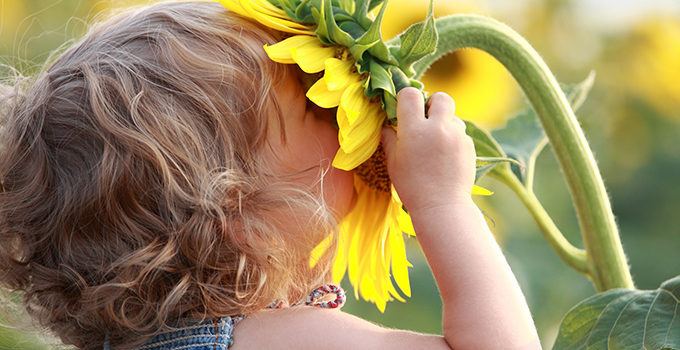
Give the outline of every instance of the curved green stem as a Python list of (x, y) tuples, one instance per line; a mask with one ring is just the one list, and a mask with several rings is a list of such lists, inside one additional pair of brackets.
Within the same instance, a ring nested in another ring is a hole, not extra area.
[(582, 130), (566, 98), (553, 74), (539, 55), (526, 40), (507, 26), (491, 18), (475, 15), (454, 15), (437, 20), (440, 41), (437, 53), (427, 57), (415, 66), (416, 71), (419, 76), (435, 61), (448, 52), (467, 47), (477, 48), (489, 53), (502, 63), (516, 79), (537, 113), (565, 176), (575, 207), (587, 255), (591, 277), (598, 290), (617, 288), (634, 288), (634, 284), (629, 270), (607, 194), (595, 160)]
[(541, 203), (532, 191), (521, 183), (518, 178), (508, 171), (504, 172), (492, 172), (491, 174), (507, 185), (517, 196), (529, 211), (532, 216), (543, 233), (544, 237), (562, 259), (566, 263), (577, 271), (589, 276), (590, 274), (587, 259), (587, 255), (585, 251), (572, 245), (564, 236), (555, 224)]

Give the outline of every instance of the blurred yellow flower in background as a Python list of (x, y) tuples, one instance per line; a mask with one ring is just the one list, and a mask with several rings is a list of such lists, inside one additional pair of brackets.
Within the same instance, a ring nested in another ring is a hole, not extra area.
[[(518, 105), (519, 90), (513, 79), (503, 66), (488, 54), (476, 49), (465, 49), (449, 54), (433, 65), (423, 77), (422, 81), (429, 92), (444, 91), (453, 96), (456, 102), (456, 111), (461, 118), (473, 121), (479, 126), (486, 128), (492, 128), (502, 125)], [(385, 14), (382, 31), (385, 38), (392, 38), (407, 28), (411, 24), (419, 22), (425, 18), (429, 0), (391, 0)], [(435, 1), (435, 18), (457, 13), (468, 13), (479, 12), (478, 8), (471, 2)]]
[[(19, 34), (14, 31), (20, 24), (23, 21), (27, 14), (24, 1), (4, 1), (0, 0), (0, 45), (4, 46), (8, 43), (13, 43), (16, 35)], [(12, 47), (2, 47), (6, 50)]]
[(632, 39), (627, 50), (629, 55), (636, 58), (628, 60), (627, 74), (623, 75), (627, 86), (633, 94), (641, 96), (664, 115), (680, 120), (680, 21), (676, 18), (650, 18), (639, 23), (633, 31)]

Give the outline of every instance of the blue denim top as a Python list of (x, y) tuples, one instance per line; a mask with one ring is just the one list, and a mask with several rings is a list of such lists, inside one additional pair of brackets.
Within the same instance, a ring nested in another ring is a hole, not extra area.
[[(232, 333), (235, 324), (243, 318), (225, 316), (218, 319), (216, 323), (210, 319), (194, 323), (155, 335), (141, 346), (137, 350), (227, 350), (233, 343)], [(112, 350), (107, 338), (104, 343), (103, 350)]]
[[(157, 334), (136, 350), (226, 350), (234, 343), (232, 335), (234, 327), (245, 316), (224, 316), (219, 318), (215, 322), (211, 319), (203, 320), (183, 320), (182, 325), (171, 330)], [(304, 304), (324, 308), (341, 308), (346, 299), (346, 293), (340, 286), (329, 284), (324, 284), (310, 293), (306, 299), (290, 305), (279, 300), (272, 303), (267, 307), (275, 309), (300, 305)], [(330, 293), (336, 295), (336, 299), (331, 301), (324, 301), (323, 297)], [(112, 350), (107, 336), (104, 342), (103, 350)]]

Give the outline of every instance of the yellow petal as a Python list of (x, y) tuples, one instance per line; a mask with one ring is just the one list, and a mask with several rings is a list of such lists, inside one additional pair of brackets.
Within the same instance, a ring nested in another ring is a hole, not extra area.
[(406, 302), (406, 301), (399, 293), (396, 289), (393, 284), (390, 283), (388, 286), (388, 291), (391, 296), (397, 300), (401, 302)]
[(352, 134), (357, 133), (356, 129), (367, 128), (365, 127), (375, 128), (374, 124), (378, 124), (377, 128), (380, 128), (386, 118), (386, 114), (378, 103), (369, 103), (365, 110), (362, 110), (357, 116), (353, 124), (350, 124), (346, 110), (341, 106), (337, 109), (336, 118), (340, 133), (346, 139), (350, 138)]
[(254, 13), (250, 12), (248, 17), (252, 18), (266, 26), (283, 32), (295, 34), (300, 34), (311, 35), (315, 33), (309, 29), (305, 29), (295, 28), (297, 23), (284, 19), (273, 17), (268, 16), (260, 13)]
[(284, 11), (271, 4), (266, 0), (240, 0), (239, 2), (242, 9), (246, 11), (249, 17), (255, 19), (259, 22), (269, 27), (286, 32), (300, 34), (311, 34), (313, 33), (309, 27), (291, 20)]
[(250, 17), (267, 26), (268, 27), (281, 31), (286, 32), (297, 34), (313, 34), (313, 32), (303, 25), (286, 18), (282, 18), (261, 13), (253, 10), (247, 5), (243, 5), (243, 1), (242, 4), (243, 8), (250, 13)]
[(392, 184), (390, 193), (391, 191), (392, 200), (395, 206), (399, 208), (396, 215), (398, 224), (402, 232), (410, 236), (414, 236), (416, 235), (410, 215), (402, 208), (403, 204), (399, 197), (397, 192), (394, 186)]
[(371, 111), (366, 111), (364, 119), (348, 132), (344, 133), (339, 131), (338, 135), (340, 146), (344, 152), (349, 153), (356, 151), (360, 147), (366, 147), (367, 144), (372, 144), (377, 141), (379, 144), (381, 130), (381, 126), (383, 119), (374, 107)]
[(324, 78), (320, 79), (308, 90), (306, 95), (308, 99), (317, 105), (323, 108), (331, 108), (339, 106), (342, 91), (330, 91), (327, 87), (326, 82)]
[(249, 10), (258, 12), (269, 16), (281, 18), (288, 18), (285, 12), (281, 9), (275, 6), (266, 0), (240, 0), (243, 7)]
[(236, 13), (242, 16), (250, 18), (251, 17), (247, 11), (242, 7), (239, 0), (220, 0), (219, 2), (227, 9)]
[(292, 50), (295, 48), (310, 44), (319, 43), (318, 39), (314, 36), (304, 35), (296, 35), (272, 45), (264, 45), (264, 49), (270, 59), (278, 63), (291, 64), (295, 63), (291, 54)]
[(392, 254), (392, 262), (391, 267), (394, 278), (401, 291), (407, 296), (411, 297), (411, 292), (408, 271), (408, 263), (406, 255), (406, 250), (402, 233), (397, 224), (395, 223), (392, 228), (389, 236), (390, 242), (390, 247)]
[(371, 156), (376, 150), (380, 141), (380, 133), (377, 133), (377, 137), (371, 138), (367, 140), (367, 143), (350, 153), (344, 152), (342, 148), (338, 149), (332, 163), (333, 167), (346, 171), (350, 171), (370, 158)]
[(245, 17), (253, 19), (266, 26), (281, 31), (296, 34), (304, 34), (311, 35), (315, 33), (306, 25), (292, 21), (283, 10), (279, 9), (266, 0), (220, 0), (220, 3), (227, 9)]
[(347, 255), (348, 253), (351, 234), (348, 230), (345, 225), (340, 225), (340, 230), (339, 230), (336, 255), (335, 255), (331, 272), (332, 278), (335, 283), (340, 283), (344, 277), (347, 269)]
[[(390, 299), (390, 297), (395, 299), (401, 302), (405, 302), (406, 301), (397, 290), (393, 283), (391, 283), (391, 279), (390, 278), (386, 286), (387, 293), (387, 297), (386, 298)], [(387, 249), (385, 253), (386, 253), (386, 258), (385, 256), (386, 261), (390, 262), (394, 261), (392, 259), (392, 251), (391, 249)]]
[(310, 269), (311, 268), (315, 267), (318, 262), (328, 250), (332, 243), (332, 237), (333, 236), (329, 235), (313, 248), (310, 254), (309, 265)]
[(408, 235), (412, 236), (416, 235), (410, 215), (400, 208), (398, 213), (397, 215), (397, 219), (399, 227), (402, 231)]
[(336, 48), (330, 47), (324, 47), (318, 39), (313, 43), (311, 42), (293, 49), (291, 51), (291, 55), (293, 59), (300, 67), (304, 72), (312, 74), (320, 72), (324, 70), (324, 63), (326, 59), (334, 57), (336, 54)]
[(350, 283), (354, 286), (355, 295), (358, 299), (359, 291), (359, 283), (361, 280), (361, 276), (360, 261), (359, 257), (361, 253), (359, 249), (359, 243), (361, 238), (361, 234), (355, 234), (351, 236), (351, 240), (349, 245), (348, 256), (348, 275)]
[(343, 108), (346, 114), (348, 123), (351, 127), (360, 117), (360, 116), (368, 110), (370, 103), (364, 92), (363, 82), (359, 81), (350, 84), (346, 89), (341, 97), (340, 108)]
[(476, 195), (489, 196), (495, 193), (483, 187), (477, 185), (473, 185), (472, 191), (472, 195)]
[(314, 34), (313, 30), (304, 29), (300, 29), (291, 27), (295, 22), (275, 18), (262, 15), (255, 15), (253, 18), (262, 24), (273, 29), (278, 30), (284, 32), (295, 34), (308, 35)]
[(324, 61), (325, 68), (324, 79), (326, 82), (328, 89), (332, 91), (343, 90), (351, 83), (358, 81), (360, 77), (358, 74), (352, 72), (352, 68), (355, 63), (351, 60), (342, 60), (335, 58), (331, 58)]

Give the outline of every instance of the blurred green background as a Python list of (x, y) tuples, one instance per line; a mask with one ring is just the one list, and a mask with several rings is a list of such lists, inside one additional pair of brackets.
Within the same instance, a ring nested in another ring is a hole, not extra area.
[[(487, 14), (507, 23), (527, 38), (542, 55), (561, 82), (574, 83), (583, 79), (592, 68), (597, 72), (595, 87), (578, 115), (597, 158), (612, 201), (636, 284), (642, 289), (654, 289), (663, 281), (680, 273), (680, 146), (680, 1), (555, 0), (471, 1), (438, 0), (436, 15), (464, 12)], [(589, 282), (562, 264), (543, 239), (534, 223), (518, 201), (501, 184), (486, 180), (483, 184), (497, 193), (480, 203), (527, 297), (545, 348), (551, 347), (563, 315), (574, 305), (594, 292)], [(13, 67), (26, 74), (34, 73), (53, 51), (79, 37), (96, 13), (144, 1), (36, 0), (0, 0), (0, 64)], [(466, 50), (449, 56), (435, 65), (425, 78), (428, 91), (446, 90), (456, 98), (459, 115), (488, 128), (500, 126), (524, 104), (520, 91), (507, 73), (486, 54), (473, 50)], [(382, 315), (371, 305), (350, 299), (344, 309), (385, 326), (437, 333), (441, 331), (441, 304), (434, 281), (415, 240), (410, 240), (409, 255), (414, 267), (411, 271), (413, 297), (405, 304), (393, 302)], [(570, 240), (580, 245), (578, 227), (568, 193), (555, 159), (548, 148), (540, 157), (537, 171), (536, 188), (539, 197)], [(425, 16), (427, 0), (390, 0), (384, 32), (386, 36), (391, 36)], [(35, 343), (29, 332), (0, 328), (0, 349), (30, 349), (53, 348)]]

